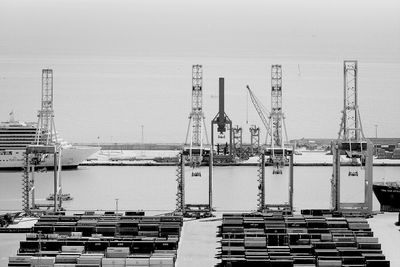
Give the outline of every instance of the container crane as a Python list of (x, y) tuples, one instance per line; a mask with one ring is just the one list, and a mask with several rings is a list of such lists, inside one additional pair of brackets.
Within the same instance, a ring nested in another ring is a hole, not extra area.
[[(348, 212), (353, 214), (360, 213), (367, 216), (371, 216), (373, 205), (373, 196), (372, 192), (373, 178), (373, 145), (371, 141), (365, 139), (362, 128), (358, 102), (358, 65), (356, 60), (345, 60), (343, 65), (344, 69), (344, 103), (342, 114), (342, 118), (338, 135), (338, 139), (331, 143), (333, 159), (333, 173), (331, 183), (331, 188), (332, 206), (333, 210), (338, 211), (343, 213)], [(362, 176), (358, 179), (363, 179), (364, 195), (364, 201), (357, 203), (342, 202), (341, 193), (341, 181), (343, 174), (341, 171), (341, 155), (344, 155), (351, 160), (351, 166), (349, 168), (348, 177), (353, 176)], [(360, 173), (357, 171), (364, 170)]]

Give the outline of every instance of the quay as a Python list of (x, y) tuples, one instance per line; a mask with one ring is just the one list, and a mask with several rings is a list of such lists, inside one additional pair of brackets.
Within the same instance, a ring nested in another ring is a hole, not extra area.
[[(80, 164), (80, 166), (175, 166), (178, 164), (171, 162), (166, 162), (162, 163), (158, 162), (123, 162), (125, 161), (119, 162), (105, 162), (85, 161)], [(215, 163), (214, 166), (259, 166), (259, 163), (251, 162), (243, 162), (239, 163)], [(293, 166), (317, 167), (332, 166), (332, 163), (325, 163), (317, 162), (315, 163), (294, 163)], [(374, 163), (373, 166), (382, 166), (380, 167), (389, 166), (400, 166), (400, 162), (384, 162), (380, 163)], [(344, 163), (342, 166), (352, 166), (354, 165)], [(268, 164), (267, 162), (266, 166), (273, 166), (273, 164)], [(202, 166), (209, 166), (206, 164), (202, 164)]]
[[(141, 155), (142, 151), (138, 150), (121, 150), (119, 151), (112, 151), (109, 153), (106, 151), (101, 152), (94, 155), (89, 159), (81, 163), (80, 166), (176, 166), (179, 160), (178, 155), (181, 151), (173, 150), (144, 151), (145, 156)], [(332, 166), (333, 156), (324, 151), (302, 151), (298, 154), (294, 154), (293, 166), (314, 166), (319, 167), (328, 166)], [(245, 160), (236, 160), (228, 162), (214, 162), (214, 166), (259, 166), (259, 156), (255, 156)], [(400, 159), (383, 159), (374, 157), (373, 162), (373, 166), (400, 166)], [(341, 158), (342, 166), (353, 166), (351, 161), (343, 155)], [(272, 166), (273, 163), (266, 162), (266, 166)], [(202, 162), (201, 166), (207, 166), (207, 162)]]

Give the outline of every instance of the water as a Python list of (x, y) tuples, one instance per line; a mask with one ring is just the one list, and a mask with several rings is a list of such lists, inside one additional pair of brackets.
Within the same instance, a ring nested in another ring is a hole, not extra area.
[[(76, 170), (62, 171), (63, 193), (70, 193), (74, 200), (64, 202), (67, 210), (87, 210), (91, 209), (106, 210), (114, 210), (117, 197), (120, 210), (132, 210), (143, 209), (161, 213), (174, 210), (175, 206), (176, 182), (176, 167), (126, 166), (122, 167), (100, 166), (84, 166)], [(257, 198), (257, 167), (253, 166), (239, 167), (214, 167), (214, 205), (216, 209), (222, 211), (245, 210), (256, 210)], [(319, 208), (330, 208), (330, 180), (332, 173), (332, 167), (294, 167), (294, 205), (296, 209)], [(21, 210), (21, 188), (22, 172), (0, 172), (0, 210)], [(202, 177), (192, 177), (190, 169), (186, 167), (186, 202), (192, 204), (208, 202), (208, 168), (204, 167), (202, 171)], [(283, 175), (272, 175), (272, 169), (266, 168), (266, 203), (283, 203), (288, 201), (287, 178), (286, 168)], [(348, 202), (357, 202), (363, 200), (364, 192), (361, 186), (363, 181), (363, 171), (359, 170), (359, 176), (347, 177), (348, 167), (342, 167), (342, 200)], [(37, 202), (46, 202), (45, 198), (53, 191), (53, 173), (49, 172), (36, 174), (36, 192)], [(400, 168), (394, 167), (374, 167), (374, 181), (393, 180), (400, 178)], [(374, 209), (379, 209), (379, 205), (375, 198)]]

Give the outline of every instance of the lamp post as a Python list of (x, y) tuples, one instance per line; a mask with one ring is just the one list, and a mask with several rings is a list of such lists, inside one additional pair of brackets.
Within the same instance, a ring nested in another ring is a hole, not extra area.
[(115, 199), (116, 203), (116, 215), (118, 215), (118, 203), (119, 199), (117, 198)]
[(144, 138), (144, 125), (141, 125), (141, 147), (142, 151), (141, 152), (141, 156), (144, 156), (145, 154), (144, 149), (145, 151)]

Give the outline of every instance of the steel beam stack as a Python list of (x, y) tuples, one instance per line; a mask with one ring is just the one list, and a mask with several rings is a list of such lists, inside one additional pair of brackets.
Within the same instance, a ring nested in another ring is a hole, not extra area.
[(51, 267), (72, 266), (152, 266), (174, 267), (176, 258), (180, 234), (183, 221), (181, 216), (146, 216), (141, 212), (126, 212), (124, 216), (109, 212), (109, 214), (82, 214), (70, 216), (52, 215), (42, 216), (33, 228), (33, 233), (27, 234), (25, 241), (21, 241), (17, 256), (9, 257), (9, 266), (32, 266)]
[(390, 263), (383, 254), (378, 239), (374, 236), (365, 218), (361, 217), (343, 217), (338, 214), (323, 210), (304, 210), (301, 215), (289, 216), (278, 214), (259, 213), (255, 214), (224, 214), (219, 234), (221, 238), (221, 245), (220, 252), (217, 256), (222, 260), (219, 266), (271, 266), (278, 267), (286, 266), (290, 267), (297, 266), (320, 267), (324, 266), (335, 267), (389, 267)]

